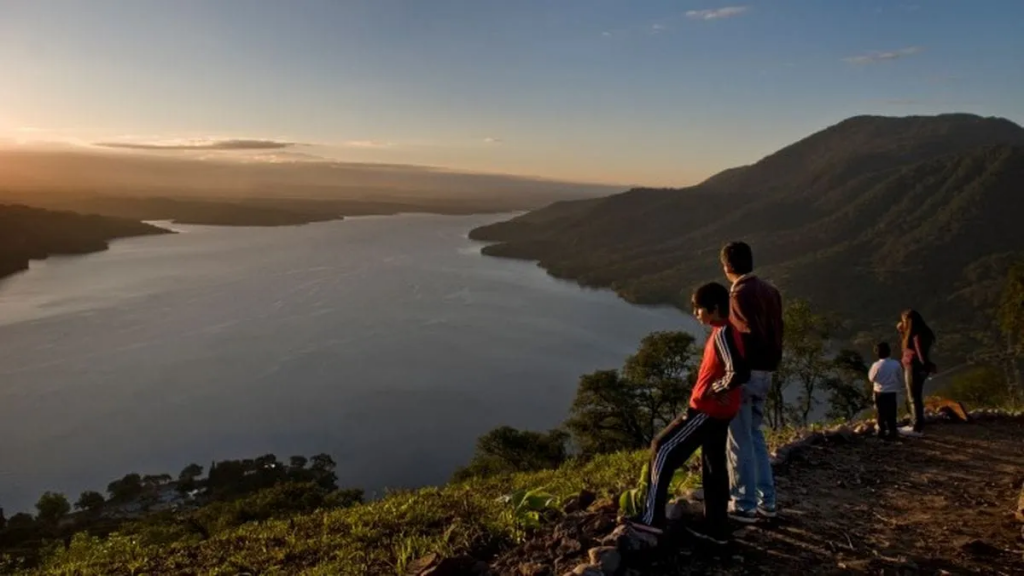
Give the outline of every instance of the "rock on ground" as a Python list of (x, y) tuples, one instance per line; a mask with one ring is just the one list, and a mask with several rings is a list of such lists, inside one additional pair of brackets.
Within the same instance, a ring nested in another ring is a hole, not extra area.
[[(520, 566), (542, 566), (546, 571), (530, 572), (529, 576), (565, 575), (579, 567), (588, 574), (607, 574), (599, 562), (610, 549), (618, 552), (621, 560), (616, 573), (655, 576), (767, 574), (1024, 574), (1022, 525), (1013, 516), (1024, 508), (1024, 419), (993, 417), (966, 423), (937, 423), (925, 428), (925, 436), (888, 443), (866, 435), (835, 443), (818, 434), (800, 444), (799, 456), (788, 462), (779, 475), (781, 517), (771, 523), (755, 527), (737, 527), (735, 543), (722, 551), (691, 540), (677, 527), (656, 550), (651, 550), (649, 538), (616, 526), (614, 505), (596, 503), (587, 510), (569, 514), (556, 524), (490, 563), (491, 574), (522, 574)], [(696, 501), (676, 500), (682, 524), (700, 515)]]

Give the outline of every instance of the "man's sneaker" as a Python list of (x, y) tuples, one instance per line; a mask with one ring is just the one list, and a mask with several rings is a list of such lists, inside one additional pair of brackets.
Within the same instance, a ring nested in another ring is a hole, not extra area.
[(746, 511), (731, 509), (728, 513), (729, 518), (735, 521), (745, 524), (753, 524), (758, 522), (758, 515), (756, 511)]
[(765, 506), (759, 505), (756, 509), (756, 515), (760, 517), (768, 519), (772, 519), (776, 518), (778, 514), (775, 506)]
[(911, 437), (919, 437), (923, 435), (921, 432), (914, 430), (912, 426), (904, 426), (899, 429), (899, 433), (904, 436)]
[(716, 545), (724, 546), (730, 543), (730, 536), (719, 531), (708, 530), (706, 525), (686, 525), (685, 530), (696, 538)]

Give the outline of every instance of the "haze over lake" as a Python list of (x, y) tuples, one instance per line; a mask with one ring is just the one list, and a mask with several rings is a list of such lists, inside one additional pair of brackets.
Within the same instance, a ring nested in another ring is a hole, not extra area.
[(363, 218), (286, 228), (222, 228), (172, 225), (180, 234), (116, 241), (108, 252), (32, 263), (32, 270), (0, 282), (0, 504), (9, 514), (30, 508), (44, 490), (64, 491), (73, 501), (82, 489), (104, 490), (107, 482), (128, 472), (174, 474), (187, 464), (273, 453), (280, 457), (328, 452), (338, 461), (339, 486), (363, 487), (369, 491), (442, 482), (470, 458), (476, 436), (501, 424), (545, 430), (565, 419), (580, 373), (619, 366), (647, 332), (664, 329), (700, 331), (693, 319), (675, 310), (634, 307), (603, 291), (590, 291), (551, 278), (534, 264), (483, 257), (467, 231), (502, 216), (455, 217), (412, 215)]

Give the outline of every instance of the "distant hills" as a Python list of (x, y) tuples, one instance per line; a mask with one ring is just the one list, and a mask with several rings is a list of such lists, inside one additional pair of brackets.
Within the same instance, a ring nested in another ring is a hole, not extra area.
[(107, 152), (86, 148), (0, 148), (0, 201), (32, 203), (54, 196), (77, 198), (148, 198), (231, 201), (249, 200), (342, 201), (424, 207), (436, 211), (516, 211), (539, 208), (555, 201), (606, 195), (618, 191), (618, 187), (507, 175), (463, 172), (427, 166), (341, 162), (323, 159), (314, 161), (242, 160), (211, 153), (207, 159), (185, 153)]
[(67, 254), (81, 254), (106, 250), (111, 239), (125, 237), (169, 233), (169, 231), (143, 223), (122, 219), (99, 216), (92, 216), (13, 205), (0, 204), (0, 278), (27, 269), (30, 260), (47, 258), (52, 255)]
[(618, 187), (507, 175), (461, 172), (425, 166), (339, 162), (326, 160), (254, 160), (213, 155), (206, 159), (187, 153), (115, 152), (68, 147), (0, 148), (0, 203), (21, 204), (43, 208), (143, 220), (170, 220), (185, 224), (260, 226), (294, 225), (360, 215), (408, 213), (465, 214), (515, 212), (543, 207), (555, 201), (606, 195), (618, 191)]
[(754, 164), (724, 171), (695, 186), (681, 189), (636, 189), (604, 198), (558, 203), (512, 220), (473, 230), (471, 238), (495, 243), (483, 249), (489, 255), (536, 260), (553, 275), (592, 286), (611, 287), (628, 300), (639, 303), (682, 303), (680, 294), (701, 281), (721, 278), (718, 251), (723, 242), (739, 238), (752, 244), (759, 273), (777, 282), (788, 297), (806, 298), (817, 308), (839, 313), (864, 342), (879, 337), (893, 338), (893, 326), (902, 308), (918, 307), (942, 334), (939, 352), (948, 357), (967, 353), (973, 330), (987, 327), (1006, 264), (1024, 249), (1024, 129), (1008, 120), (963, 114), (900, 118), (855, 116), (784, 148)]

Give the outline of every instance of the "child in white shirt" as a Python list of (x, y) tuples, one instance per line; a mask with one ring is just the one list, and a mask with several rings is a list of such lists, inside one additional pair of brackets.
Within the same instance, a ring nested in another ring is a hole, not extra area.
[(868, 376), (873, 385), (874, 398), (877, 414), (877, 433), (880, 438), (890, 440), (898, 438), (897, 417), (897, 394), (901, 389), (903, 381), (902, 365), (891, 357), (891, 349), (887, 342), (881, 342), (874, 348), (878, 359), (870, 368)]

